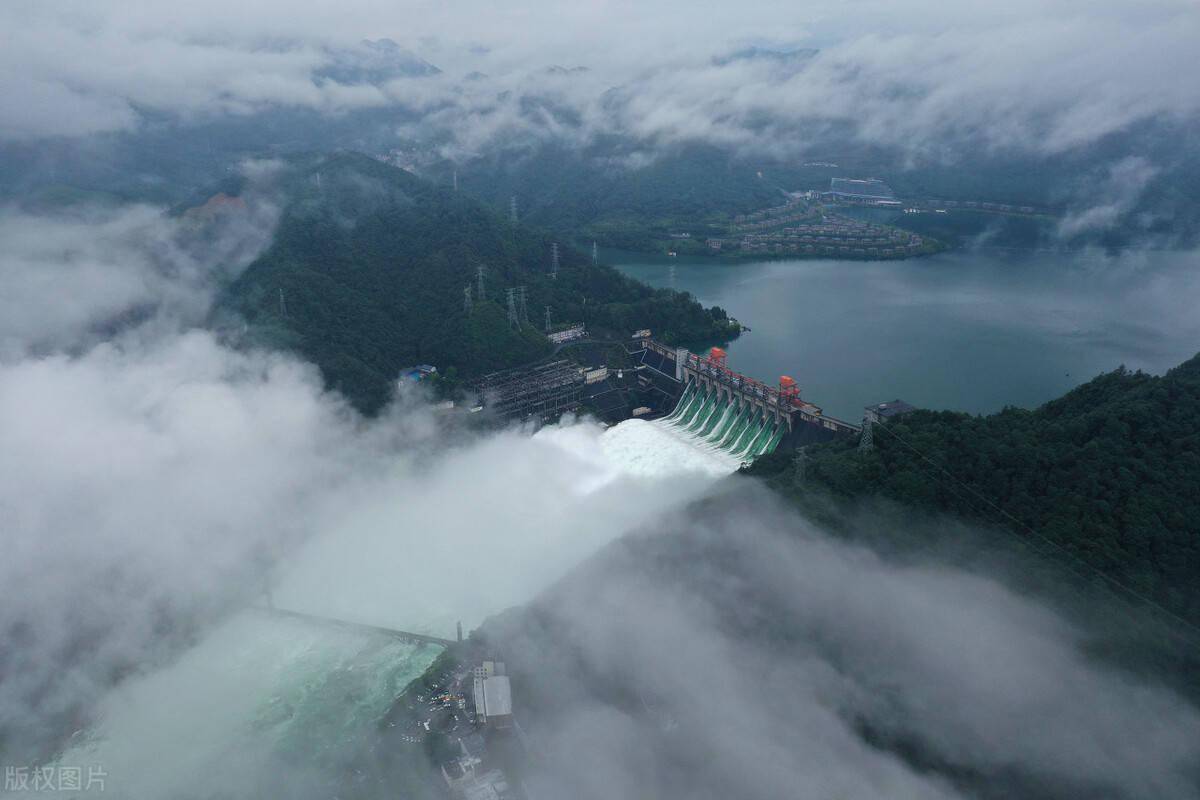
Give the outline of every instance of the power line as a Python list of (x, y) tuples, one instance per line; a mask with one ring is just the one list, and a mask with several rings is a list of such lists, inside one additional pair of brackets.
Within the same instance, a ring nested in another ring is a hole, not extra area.
[[(1093, 574), (1157, 611), (1178, 622), (1194, 633), (1200, 635), (1200, 627), (1129, 586), (1037, 531), (996, 504), (933, 460), (886, 425), (879, 425), (879, 429), (891, 436), (908, 448), (924, 461), (1001, 515), (1028, 533)], [(1066, 565), (1069, 570), (1078, 577), (1086, 580), (1087, 576)]]

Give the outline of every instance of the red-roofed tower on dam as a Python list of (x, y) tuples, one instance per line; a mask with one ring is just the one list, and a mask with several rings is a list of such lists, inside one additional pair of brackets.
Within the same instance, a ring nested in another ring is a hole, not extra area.
[(788, 408), (793, 407), (799, 404), (799, 387), (795, 380), (789, 376), (781, 376), (779, 379), (779, 404)]

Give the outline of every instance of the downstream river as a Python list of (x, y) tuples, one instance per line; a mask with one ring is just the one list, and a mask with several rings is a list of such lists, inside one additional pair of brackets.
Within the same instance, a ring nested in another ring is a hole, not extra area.
[(752, 329), (728, 346), (730, 367), (772, 384), (783, 373), (797, 379), (804, 397), (838, 418), (859, 421), (864, 405), (899, 398), (923, 407), (988, 413), (1010, 405), (1034, 407), (1119, 364), (1160, 374), (1200, 351), (1200, 253), (1168, 251), (1138, 252), (1112, 256), (1096, 251), (1067, 254), (958, 251), (905, 261), (871, 262), (820, 260), (725, 262), (707, 258), (672, 258), (609, 250), (601, 253), (603, 261), (648, 284), (688, 291), (706, 305), (719, 305)]

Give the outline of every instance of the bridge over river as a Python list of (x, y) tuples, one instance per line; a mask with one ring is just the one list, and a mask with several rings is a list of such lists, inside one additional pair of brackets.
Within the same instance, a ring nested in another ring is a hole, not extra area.
[(272, 606), (256, 606), (256, 609), (266, 614), (296, 619), (315, 624), (340, 628), (355, 631), (381, 635), (409, 643), (424, 644), (433, 644), (445, 647), (455, 644), (459, 641), (423, 634), (362, 623), (348, 621), (301, 612), (276, 608)]

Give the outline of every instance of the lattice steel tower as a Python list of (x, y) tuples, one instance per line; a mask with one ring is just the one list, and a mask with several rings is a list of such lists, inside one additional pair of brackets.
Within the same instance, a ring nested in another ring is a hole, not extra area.
[(547, 305), (545, 308), (545, 329), (546, 333), (549, 333), (551, 329), (551, 307)]
[(468, 315), (470, 315), (472, 311), (472, 287), (468, 285), (464, 287), (464, 312)]
[(517, 288), (517, 304), (520, 323), (525, 324), (529, 324), (529, 320), (527, 308), (527, 295), (525, 286), (521, 286)]
[(517, 310), (517, 290), (513, 288), (505, 289), (507, 305), (508, 323), (513, 327), (520, 328), (520, 323)]
[(869, 415), (864, 415), (862, 426), (862, 431), (859, 446), (860, 452), (870, 451), (873, 447), (873, 424)]
[(551, 246), (551, 258), (552, 260), (550, 276), (552, 279), (556, 279), (559, 267), (559, 245), (557, 242), (553, 242)]

